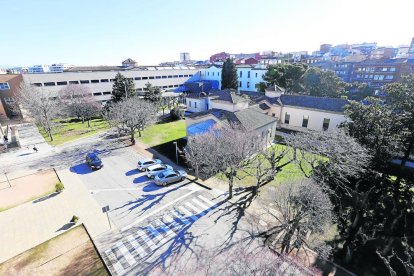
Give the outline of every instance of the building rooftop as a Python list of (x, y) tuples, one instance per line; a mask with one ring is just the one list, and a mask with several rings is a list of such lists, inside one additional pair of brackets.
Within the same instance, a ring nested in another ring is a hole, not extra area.
[(322, 110), (336, 112), (343, 112), (345, 105), (348, 104), (348, 100), (344, 99), (336, 98), (331, 98), (319, 97), (300, 95), (280, 95), (280, 102), (284, 105), (302, 107)]
[(248, 102), (249, 100), (248, 98), (244, 97), (241, 95), (235, 94), (237, 93), (233, 90), (228, 89), (224, 90), (223, 90), (218, 93), (218, 97), (215, 98), (214, 101), (219, 101), (226, 102), (234, 104), (242, 102)]

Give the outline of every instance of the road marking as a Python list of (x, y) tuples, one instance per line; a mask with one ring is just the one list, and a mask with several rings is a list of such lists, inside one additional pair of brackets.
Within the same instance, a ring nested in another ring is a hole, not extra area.
[(200, 214), (204, 213), (203, 212), (203, 211), (199, 209), (189, 202), (184, 203), (189, 207), (196, 212), (197, 215)]
[(117, 274), (123, 274), (124, 270), (123, 266), (121, 264), (118, 260), (118, 259), (115, 255), (114, 250), (113, 252), (112, 248), (105, 251), (105, 253), (109, 260), (110, 264), (113, 268)]
[(180, 216), (175, 217), (182, 222), (183, 222), (184, 225), (190, 224), (191, 222), (191, 221), (184, 217), (177, 211), (175, 212)]
[(177, 208), (182, 212), (188, 217), (189, 217), (194, 221), (195, 221), (199, 218), (196, 216), (191, 212), (183, 206), (181, 206)]
[(144, 243), (145, 244), (148, 246), (153, 250), (155, 250), (157, 247), (152, 241), (149, 235), (145, 235), (142, 239), (142, 240)]
[(198, 200), (194, 198), (195, 199), (191, 200), (200, 206), (204, 209), (203, 212), (206, 212), (210, 207), (211, 206), (207, 206), (203, 204), (203, 203)]
[(215, 203), (201, 195), (199, 195), (197, 196), (205, 202), (209, 204), (207, 205), (210, 205), (210, 207), (216, 204), (217, 203)]
[(147, 218), (154, 215), (154, 214), (159, 212), (164, 209), (165, 209), (193, 193), (194, 193), (198, 190), (193, 190), (186, 194), (169, 203), (158, 209), (153, 211), (145, 216), (141, 216), (140, 219), (131, 224), (126, 226), (121, 229), (122, 232), (126, 230), (131, 228), (140, 223)]
[(151, 233), (153, 235), (154, 239), (158, 240), (158, 242), (161, 242), (163, 239), (163, 237), (160, 232), (159, 232), (150, 224), (147, 228)]
[(97, 189), (89, 190), (89, 192), (94, 193), (104, 192), (119, 191), (126, 191), (133, 190), (138, 191), (138, 188), (136, 187), (132, 188), (115, 188), (111, 189), (113, 188), (103, 189)]
[(123, 256), (124, 256), (129, 265), (131, 266), (136, 263), (135, 259), (134, 258), (125, 245), (125, 244), (121, 243), (123, 244), (119, 247), (118, 248)]

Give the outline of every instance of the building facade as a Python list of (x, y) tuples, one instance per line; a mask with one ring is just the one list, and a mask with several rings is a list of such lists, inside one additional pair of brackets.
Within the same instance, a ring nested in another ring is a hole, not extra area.
[(62, 73), (30, 74), (22, 74), (25, 83), (43, 88), (51, 97), (57, 97), (60, 91), (68, 85), (73, 84), (83, 85), (89, 88), (96, 101), (104, 103), (111, 99), (112, 88), (115, 75), (119, 72), (126, 77), (130, 78), (134, 81), (135, 87), (137, 92), (144, 91), (145, 84), (150, 83), (163, 89), (173, 91), (183, 86), (185, 82), (193, 80), (199, 80), (199, 70), (194, 67), (166, 67), (154, 66), (140, 67), (129, 69), (121, 67), (115, 67), (106, 66), (102, 67), (74, 67)]
[(0, 120), (4, 120), (8, 118), (11, 118), (19, 115), (19, 111), (17, 109), (17, 96), (20, 86), (22, 82), (22, 75), (15, 75), (7, 74), (5, 75), (0, 75)]

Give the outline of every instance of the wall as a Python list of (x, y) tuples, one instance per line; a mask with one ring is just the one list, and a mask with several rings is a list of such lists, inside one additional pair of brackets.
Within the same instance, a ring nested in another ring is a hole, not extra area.
[(204, 80), (214, 80), (219, 82), (218, 88), (221, 89), (221, 75), (222, 69), (221, 67), (211, 66), (211, 67), (201, 70), (201, 79)]
[(8, 106), (5, 101), (5, 98), (14, 98), (16, 102), (17, 100), (17, 94), (20, 88), (20, 86), (22, 82), (22, 76), (20, 75), (1, 75), (0, 77), (0, 81), (1, 83), (6, 82), (9, 84), (10, 88), (9, 90), (0, 90), (0, 100), (3, 106), (3, 108), (0, 107), (0, 114), (6, 115), (8, 117), (15, 115)]
[(232, 104), (228, 102), (218, 101), (213, 100), (212, 102), (211, 100), (212, 105), (211, 108), (213, 108), (233, 112), (244, 109), (248, 108), (248, 102), (241, 102), (236, 104)]
[[(207, 107), (208, 99), (206, 98), (197, 99), (191, 98), (187, 98), (186, 101), (187, 111), (192, 112), (203, 112), (208, 110)], [(197, 107), (195, 107), (195, 103), (197, 103)], [(191, 105), (190, 107), (190, 103), (191, 101)]]
[[(94, 96), (97, 101), (106, 101), (112, 98), (109, 92), (111, 92), (113, 83), (110, 79), (114, 79), (118, 71), (95, 71), (91, 72), (70, 72), (58, 73), (36, 74), (24, 74), (23, 77), (24, 81), (29, 84), (51, 82), (56, 84), (53, 86), (43, 86), (44, 90), (50, 93), (51, 96), (57, 96), (59, 91), (67, 85), (57, 85), (57, 82), (63, 81), (70, 82), (68, 81), (93, 80), (99, 80), (99, 83), (81, 84), (90, 88), (92, 93), (97, 93)], [(120, 71), (121, 74), (128, 78), (134, 78), (135, 88), (139, 91), (143, 91), (143, 89), (148, 82), (155, 86), (158, 86), (165, 89), (173, 89), (178, 87), (188, 80), (195, 80), (199, 79), (198, 73), (199, 69), (170, 69), (168, 70), (136, 70)], [(102, 78), (110, 81), (107, 82), (101, 82)], [(101, 94), (107, 91), (106, 95)]]
[[(307, 129), (320, 131), (324, 129), (322, 127), (324, 118), (330, 119), (329, 127), (327, 131), (338, 131), (337, 126), (342, 122), (346, 121), (344, 114), (331, 112), (327, 111), (320, 111), (309, 109), (300, 108), (288, 106), (283, 106), (281, 114), (281, 127), (283, 128), (295, 130), (303, 130), (302, 124), (303, 120), (303, 116), (309, 116), (308, 126)], [(288, 125), (284, 123), (286, 113), (290, 114), (290, 120)]]

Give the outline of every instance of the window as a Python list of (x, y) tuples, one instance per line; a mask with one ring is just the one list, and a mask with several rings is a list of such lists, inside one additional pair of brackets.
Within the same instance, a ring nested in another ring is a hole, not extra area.
[[(42, 83), (35, 83), (32, 85), (40, 87), (42, 86)], [(1, 83), (0, 85), (1, 87)]]
[(240, 71), (240, 78), (242, 78), (242, 71)]
[(189, 107), (191, 107), (191, 101), (189, 101)]
[(150, 76), (149, 79), (154, 79), (154, 76)]
[(242, 82), (240, 80), (239, 85), (240, 88), (242, 86)]
[(197, 108), (197, 102), (194, 102), (194, 108)]
[[(217, 75), (220, 76), (220, 73), (218, 71)], [(188, 75), (191, 77), (193, 75)]]
[(184, 75), (179, 75), (180, 78), (184, 77), (182, 76)]
[(4, 101), (7, 105), (13, 105), (15, 103), (15, 99), (12, 97), (6, 97), (5, 96)]
[(109, 91), (105, 91), (107, 92), (104, 92), (101, 94), (106, 95), (110, 95), (112, 93)]
[(99, 96), (103, 94), (100, 92), (96, 92), (92, 94), (95, 96)]
[(209, 76), (209, 72), (207, 72), (207, 76)]
[(247, 82), (247, 88), (250, 88), (250, 82)]
[(100, 79), (101, 83), (109, 82), (109, 80), (107, 79), (101, 79), (101, 81)]
[(91, 80), (91, 83), (99, 83), (99, 80)]
[(9, 90), (10, 88), (9, 83), (7, 82), (3, 82), (5, 83), (0, 83), (0, 90)]
[(80, 83), (83, 84), (89, 84), (89, 80), (80, 80)]
[(57, 82), (57, 85), (67, 85), (67, 81), (60, 81), (62, 82)]
[(392, 80), (393, 79), (393, 75), (387, 75), (386, 78), (388, 80)]
[(178, 78), (178, 75), (174, 75), (173, 78)]
[(169, 75), (168, 78), (173, 78), (173, 76), (171, 75)]
[(248, 71), (247, 73), (248, 73), (247, 77), (250, 78), (250, 73), (252, 72)]
[(79, 84), (79, 81), (69, 81), (69, 84)]
[(274, 113), (272, 113), (272, 117), (276, 117), (276, 114)]
[(305, 115), (303, 117), (302, 127), (303, 127), (307, 128), (309, 119), (309, 116)]
[(147, 80), (149, 78), (147, 77), (142, 77), (142, 80)]
[(390, 71), (392, 72), (396, 71), (396, 68), (394, 67), (390, 67)]
[(46, 82), (45, 81), (44, 86), (55, 86), (55, 82)]
[(163, 79), (167, 78), (167, 76), (162, 76), (162, 80)]
[(329, 126), (330, 120), (329, 118), (324, 118), (323, 122), (323, 126), (322, 127), (324, 131), (328, 130)]
[(212, 72), (212, 76), (214, 76), (214, 72)]
[(290, 120), (290, 114), (286, 113), (285, 114), (285, 118), (284, 122), (285, 124), (289, 124)]
[(157, 76), (154, 78), (158, 79), (161, 79), (161, 76)]

